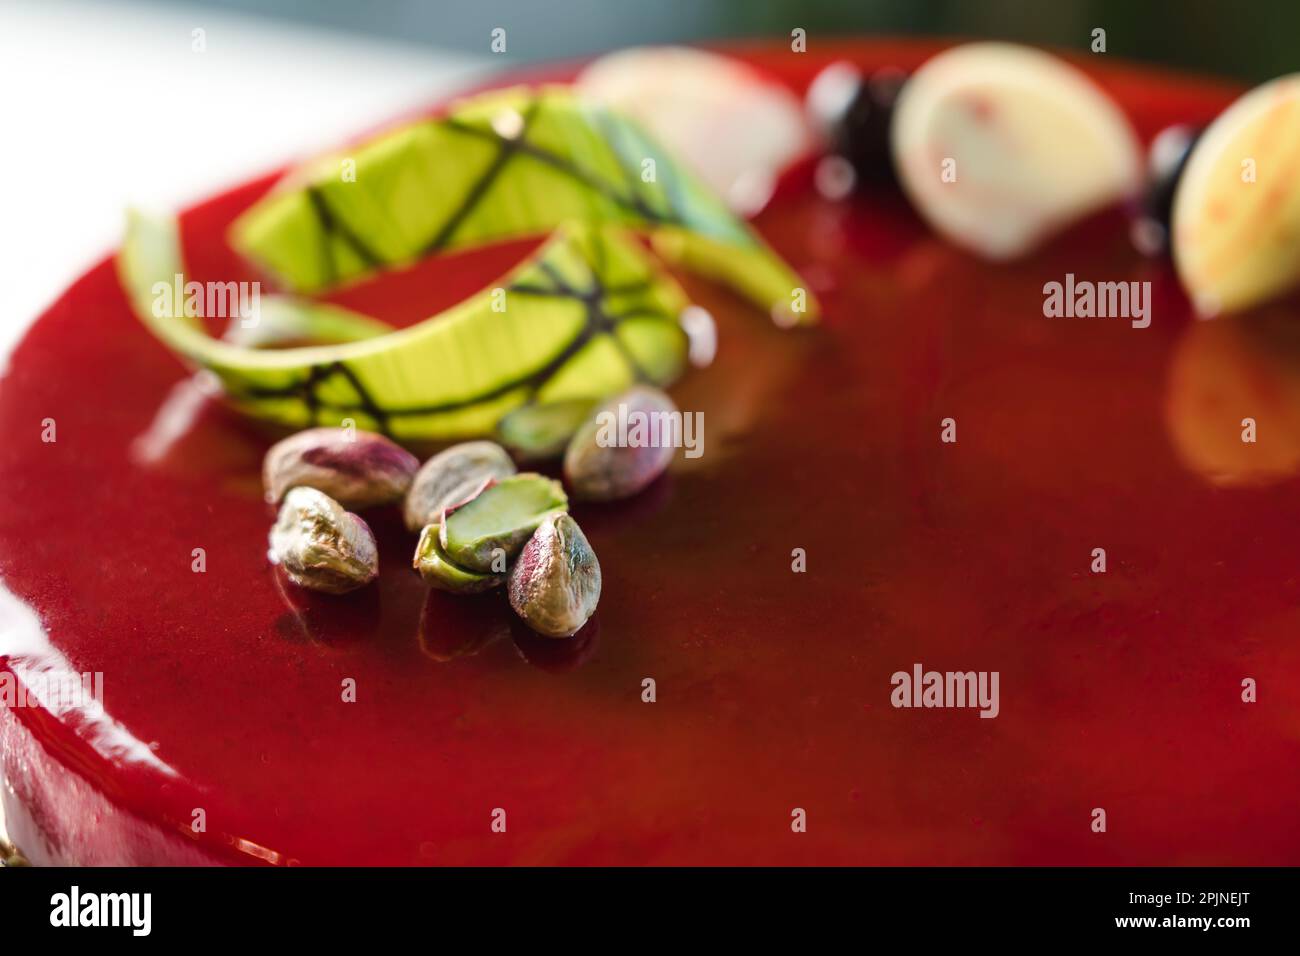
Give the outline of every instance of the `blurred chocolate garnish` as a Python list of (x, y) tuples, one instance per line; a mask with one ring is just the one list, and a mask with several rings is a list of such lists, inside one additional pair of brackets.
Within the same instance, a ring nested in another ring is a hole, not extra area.
[(890, 142), (890, 130), (895, 104), (907, 76), (901, 69), (884, 67), (865, 75), (854, 65), (841, 61), (832, 64), (820, 72), (809, 87), (805, 103), (811, 122), (829, 151), (817, 170), (817, 187), (827, 198), (839, 199), (863, 184), (891, 188), (897, 185)]
[(1131, 233), (1134, 245), (1145, 256), (1159, 256), (1167, 254), (1170, 246), (1172, 204), (1177, 186), (1192, 150), (1202, 132), (1200, 128), (1187, 125), (1175, 125), (1163, 129), (1152, 141), (1147, 152), (1146, 182), (1139, 211), (1133, 222)]

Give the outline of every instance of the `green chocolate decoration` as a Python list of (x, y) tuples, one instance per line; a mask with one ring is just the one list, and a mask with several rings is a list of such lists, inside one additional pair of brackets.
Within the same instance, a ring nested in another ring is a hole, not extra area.
[[(292, 428), (344, 423), (411, 441), (439, 441), (490, 435), (507, 416), (522, 434), (545, 422), (528, 411), (593, 403), (636, 384), (668, 386), (684, 369), (687, 339), (677, 320), (688, 302), (681, 288), (628, 229), (648, 234), (657, 253), (733, 287), (785, 325), (815, 321), (818, 305), (794, 272), (748, 227), (627, 119), (584, 102), (562, 86), (534, 91), (516, 87), (463, 100), (442, 117), (417, 122), (296, 170), (232, 226), (233, 244), (289, 290), (310, 294), (433, 254), (550, 232), (550, 238), (499, 283), (416, 325), (400, 330), (342, 307), (289, 295), (260, 295), (260, 328), (232, 327), (225, 341), (214, 338), (201, 321), (159, 292), (185, 276), (176, 221), (132, 213), (117, 261), (119, 276), (138, 317), (189, 364), (214, 372), (232, 406), (246, 414)], [(274, 349), (254, 347), (304, 341), (322, 344)], [(493, 289), (505, 289), (505, 311)]]
[[(475, 96), (453, 104), (446, 115), (405, 125), (351, 148), (304, 165), (241, 216), (232, 227), (232, 244), (290, 291), (316, 293), (385, 268), (405, 265), (430, 254), (547, 233), (572, 220), (617, 223), (649, 234), (661, 255), (728, 285), (785, 324), (814, 322), (818, 305), (802, 280), (743, 222), (628, 118), (579, 98), (566, 86), (545, 86), (535, 90), (519, 86)], [(790, 311), (796, 298), (806, 299), (806, 311)]]
[[(506, 290), (508, 308), (495, 311), (490, 288), (415, 326), (342, 344), (268, 350), (244, 347), (215, 339), (183, 311), (157, 309), (157, 284), (171, 285), (184, 270), (175, 220), (132, 214), (117, 263), (120, 278), (137, 315), (161, 340), (192, 363), (215, 373), (237, 410), (296, 429), (353, 419), (357, 427), (411, 440), (441, 440), (491, 434), (501, 417), (525, 404), (597, 399), (644, 380), (665, 386), (679, 375), (685, 363), (686, 338), (677, 320), (687, 301), (679, 286), (633, 238), (612, 227), (567, 223), (498, 285)], [(262, 295), (261, 310), (292, 311), (295, 327), (310, 330), (318, 316), (324, 339), (345, 329), (361, 334), (375, 322), (340, 307), (288, 297)]]

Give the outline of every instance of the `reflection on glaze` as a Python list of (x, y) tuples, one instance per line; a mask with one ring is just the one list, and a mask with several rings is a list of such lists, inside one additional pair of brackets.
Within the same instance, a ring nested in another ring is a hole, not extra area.
[(503, 638), (510, 638), (520, 657), (528, 664), (550, 672), (561, 673), (575, 670), (590, 660), (598, 643), (599, 632), (598, 613), (572, 637), (556, 639), (537, 634), (515, 615), (499, 590), (477, 595), (452, 595), (432, 589), (427, 595), (420, 617), (418, 638), (421, 651), (432, 660), (443, 663), (474, 656)]
[(379, 588), (371, 587), (344, 596), (314, 592), (295, 585), (287, 577), (282, 567), (272, 566), (269, 572), (275, 587), (284, 601), (287, 610), (275, 623), (276, 630), (281, 636), (294, 641), (315, 641), (325, 645), (343, 647), (373, 637), (378, 631), (382, 618)]
[(1184, 331), (1171, 360), (1166, 392), (1165, 419), (1174, 448), (1184, 465), (1213, 484), (1224, 486), (1266, 485), (1285, 480), (1300, 471), (1300, 332), (1293, 306), (1273, 305), (1245, 314), (1192, 324)]
[[(68, 686), (81, 683), (81, 676), (68, 659), (53, 647), (36, 613), (0, 583), (0, 659), (23, 686)], [(42, 706), (61, 723), (69, 727), (99, 755), (112, 762), (142, 764), (170, 777), (178, 777), (177, 772), (157, 757), (149, 745), (139, 740), (105, 711), (101, 700), (89, 695), (57, 695), (42, 701)]]
[(434, 661), (445, 663), (459, 658), (474, 656), (496, 641), (509, 635), (511, 611), (499, 591), (475, 595), (454, 595), (430, 589), (421, 610), (418, 628), (418, 641), (422, 652)]
[(298, 865), (299, 861), (254, 842), (243, 838), (233, 838), (229, 841), (235, 849), (242, 853), (276, 866), (293, 866)]
[(592, 659), (599, 641), (599, 611), (572, 636), (567, 638), (552, 638), (535, 633), (519, 619), (512, 621), (511, 633), (517, 650), (522, 658), (530, 664), (540, 669), (554, 673), (563, 673), (575, 670)]
[(208, 402), (220, 395), (220, 387), (216, 378), (210, 372), (200, 371), (176, 384), (162, 403), (148, 429), (137, 437), (131, 447), (131, 459), (141, 465), (152, 465), (164, 459), (178, 440), (185, 436), (195, 424)]

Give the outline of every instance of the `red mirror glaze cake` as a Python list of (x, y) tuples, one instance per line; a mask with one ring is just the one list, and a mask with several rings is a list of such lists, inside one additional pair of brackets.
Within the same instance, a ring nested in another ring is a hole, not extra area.
[[(1300, 856), (1293, 818), (1300, 663), (1290, 636), (1300, 622), (1294, 536), (1300, 432), (1288, 403), (1300, 365), (1285, 361), (1285, 323), (1254, 315), (1221, 327), (1197, 326), (1170, 264), (1138, 257), (1117, 210), (1092, 216), (1017, 262), (989, 266), (936, 236), (901, 195), (877, 189), (838, 203), (818, 197), (807, 165), (791, 170), (753, 225), (820, 298), (825, 316), (816, 328), (781, 330), (739, 296), (683, 273), (678, 278), (717, 321), (717, 359), (671, 388), (678, 407), (704, 413), (706, 447), (626, 502), (571, 504), (604, 572), (600, 607), (574, 638), (550, 640), (525, 628), (498, 593), (463, 598), (429, 589), (408, 565), (415, 542), (397, 507), (366, 512), (381, 554), (378, 582), (341, 599), (297, 589), (269, 561), (260, 462), (278, 434), (235, 414), (206, 392), (133, 315), (111, 261), (93, 268), (41, 317), (11, 358), (0, 392), (0, 664), (4, 805), (11, 838), (34, 864), (1281, 864)], [(488, 286), (535, 245), (528, 241), (434, 258), (348, 287), (331, 299), (405, 326)], [(1096, 59), (1078, 63), (1124, 111), (1144, 143), (1170, 123), (1209, 123), (1237, 91)], [(251, 280), (257, 273), (226, 242), (228, 226), (273, 184), (267, 177), (184, 212), (180, 238), (196, 279)], [(1153, 323), (1044, 317), (1043, 286), (1065, 277), (1151, 281)], [(997, 671), (1001, 695), (995, 720), (972, 710), (892, 707), (891, 676), (914, 669)], [(937, 46), (868, 42), (795, 55), (783, 47), (738, 54), (800, 94), (833, 59), (914, 70)], [(99, 700), (19, 706), (22, 686), (102, 674)], [(1219, 434), (1249, 414), (1261, 422), (1256, 458)], [(1242, 704), (1244, 678), (1259, 682), (1259, 703)], [(1108, 834), (1089, 828), (1096, 807), (1106, 808)], [(1109, 557), (1104, 575), (1089, 570), (1097, 547)], [(956, 442), (940, 441), (946, 418), (956, 422)]]

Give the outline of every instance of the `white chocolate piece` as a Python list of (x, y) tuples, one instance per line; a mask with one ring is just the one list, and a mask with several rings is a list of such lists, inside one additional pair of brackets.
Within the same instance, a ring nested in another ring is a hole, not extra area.
[(687, 47), (636, 47), (601, 57), (586, 68), (576, 81), (576, 89), (583, 95), (636, 119), (646, 131), (713, 189), (740, 215), (753, 215), (768, 201), (780, 170), (810, 148), (811, 138), (799, 99), (789, 90), (767, 79), (741, 61)]
[(899, 179), (918, 212), (945, 238), (990, 260), (1008, 260), (1024, 254), (1073, 221), (1138, 192), (1142, 179), (1141, 151), (1129, 123), (1114, 103), (1080, 71), (1048, 53), (1006, 43), (971, 43), (945, 51), (925, 63), (902, 88), (891, 132), (891, 144)]
[(1247, 308), (1276, 296), (1300, 283), (1300, 186), (1297, 182), (1296, 156), (1300, 153), (1300, 73), (1269, 81), (1240, 98), (1208, 127), (1193, 149), (1175, 192), (1171, 221), (1174, 261), (1181, 280), (1198, 312), (1205, 316)]

